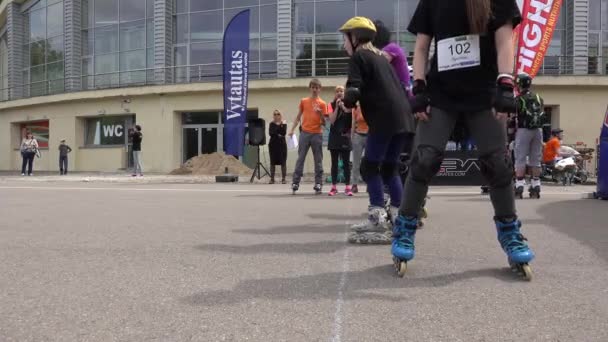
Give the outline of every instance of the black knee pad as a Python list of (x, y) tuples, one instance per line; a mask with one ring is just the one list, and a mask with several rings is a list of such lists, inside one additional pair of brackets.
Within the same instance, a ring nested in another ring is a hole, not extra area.
[(381, 163), (368, 161), (365, 157), (361, 163), (360, 170), (361, 176), (364, 181), (367, 182), (369, 178), (380, 174), (380, 164)]
[(436, 175), (440, 168), (443, 160), (443, 151), (440, 150), (432, 146), (426, 145), (421, 145), (414, 151), (409, 170), (412, 175), (412, 179), (417, 182), (424, 183), (428, 183), (431, 181), (432, 177)]
[(498, 150), (485, 155), (479, 157), (479, 159), (482, 173), (489, 183), (490, 188), (503, 188), (511, 185), (514, 174), (511, 159), (506, 152), (502, 150)]
[(395, 176), (399, 176), (399, 165), (395, 163), (383, 163), (380, 169), (380, 171), (382, 178), (385, 182), (389, 180)]

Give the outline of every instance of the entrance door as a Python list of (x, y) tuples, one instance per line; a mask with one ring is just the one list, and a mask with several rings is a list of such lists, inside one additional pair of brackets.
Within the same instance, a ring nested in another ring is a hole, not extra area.
[(199, 146), (200, 148), (199, 139), (199, 134), (200, 128), (183, 128), (183, 162), (189, 159), (199, 155)]
[(207, 124), (203, 125), (183, 125), (183, 163), (189, 159), (202, 154), (210, 154), (223, 150), (223, 136), (219, 124)]
[(201, 134), (200, 154), (209, 154), (214, 153), (218, 151), (218, 127), (207, 127), (200, 130)]

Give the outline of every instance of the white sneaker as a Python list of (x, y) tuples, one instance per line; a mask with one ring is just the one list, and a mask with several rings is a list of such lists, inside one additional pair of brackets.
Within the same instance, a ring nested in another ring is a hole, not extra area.
[(387, 213), (385, 209), (380, 207), (369, 207), (368, 212), (368, 219), (360, 223), (351, 226), (351, 231), (360, 233), (363, 232), (384, 232), (388, 230), (389, 221)]
[(25, 176), (27, 174), (23, 173), (22, 172), (21, 176)]

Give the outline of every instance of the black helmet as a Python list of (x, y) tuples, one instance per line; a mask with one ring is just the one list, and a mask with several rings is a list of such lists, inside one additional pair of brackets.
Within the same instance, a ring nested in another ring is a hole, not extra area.
[(529, 89), (532, 83), (532, 79), (529, 74), (525, 73), (522, 73), (518, 75), (516, 81), (517, 84), (520, 89)]
[(377, 32), (375, 37), (372, 43), (375, 47), (379, 49), (383, 49), (384, 47), (390, 43), (390, 39), (391, 35), (390, 31), (384, 24), (381, 20), (377, 20), (373, 22), (376, 27)]
[(554, 128), (556, 129), (552, 129), (551, 132), (552, 135), (557, 135), (563, 132), (563, 130), (559, 128)]

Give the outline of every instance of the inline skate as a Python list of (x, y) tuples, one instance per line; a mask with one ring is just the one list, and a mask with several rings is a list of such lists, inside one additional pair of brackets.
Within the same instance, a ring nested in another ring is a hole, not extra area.
[(529, 263), (535, 256), (533, 252), (529, 247), (527, 243), (527, 239), (520, 233), (521, 222), (516, 219), (510, 221), (496, 220), (497, 236), (499, 242), (503, 250), (506, 254), (508, 258), (508, 262), (512, 270), (519, 273), (526, 280), (530, 281), (532, 278), (532, 272)]

